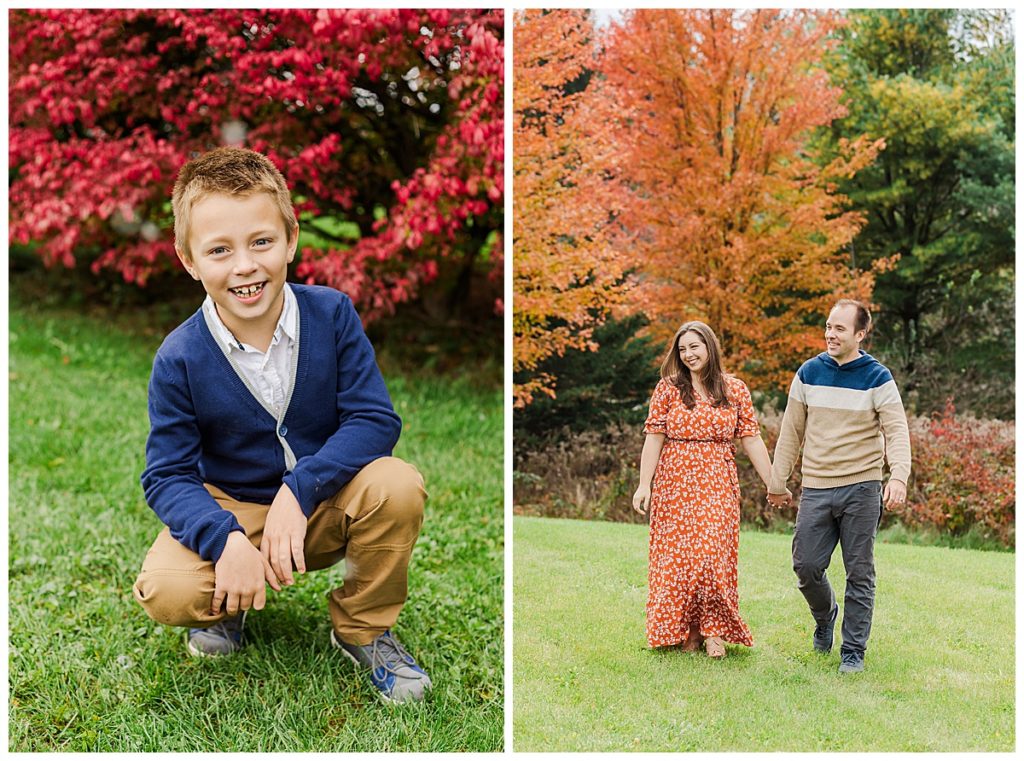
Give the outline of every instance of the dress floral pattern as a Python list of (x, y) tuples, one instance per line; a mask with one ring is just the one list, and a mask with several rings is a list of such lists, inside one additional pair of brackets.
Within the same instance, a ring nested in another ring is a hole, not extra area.
[(753, 646), (752, 634), (739, 614), (737, 557), (739, 536), (740, 498), (733, 439), (760, 434), (748, 387), (739, 379), (726, 375), (726, 383), (730, 406), (716, 408), (700, 397), (691, 411), (681, 401), (679, 389), (664, 379), (659, 382), (653, 394), (644, 433), (666, 435), (652, 483), (651, 497), (647, 619), (647, 639), (652, 648), (684, 643), (691, 625), (698, 626), (703, 638), (720, 637), (727, 642)]

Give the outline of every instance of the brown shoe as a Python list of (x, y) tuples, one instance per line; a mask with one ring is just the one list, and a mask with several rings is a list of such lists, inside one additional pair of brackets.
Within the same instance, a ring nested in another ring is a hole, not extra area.
[(687, 638), (682, 645), (681, 650), (683, 652), (695, 652), (699, 651), (701, 645), (704, 641), (699, 632), (699, 628), (692, 628), (688, 631)]
[(704, 643), (708, 656), (714, 659), (720, 659), (726, 657), (725, 642), (719, 637), (712, 637), (705, 640)]

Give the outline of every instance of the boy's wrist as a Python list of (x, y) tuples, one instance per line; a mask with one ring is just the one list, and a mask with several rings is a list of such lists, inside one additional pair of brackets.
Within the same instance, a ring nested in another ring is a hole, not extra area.
[(233, 528), (228, 534), (220, 556), (220, 560), (230, 551), (235, 553), (238, 549), (250, 544), (243, 529), (239, 528)]
[(282, 487), (286, 487), (295, 501), (303, 515), (308, 519), (314, 511), (317, 503), (315, 501), (308, 505), (304, 504), (302, 496), (298, 477), (294, 470), (287, 473), (282, 481)]

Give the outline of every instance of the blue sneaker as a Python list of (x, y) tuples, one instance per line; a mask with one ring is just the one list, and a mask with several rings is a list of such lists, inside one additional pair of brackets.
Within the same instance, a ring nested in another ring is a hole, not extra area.
[(245, 618), (248, 611), (243, 611), (235, 616), (226, 618), (219, 622), (207, 628), (190, 628), (187, 637), (187, 647), (190, 654), (199, 657), (217, 657), (231, 654), (243, 648), (243, 633)]
[(827, 624), (820, 624), (816, 626), (813, 636), (813, 646), (815, 651), (826, 654), (831, 652), (833, 646), (834, 634), (834, 629), (839, 610), (838, 605), (836, 605)]
[(370, 644), (359, 646), (341, 642), (332, 628), (330, 641), (358, 666), (370, 670), (370, 678), (373, 685), (387, 702), (400, 703), (423, 700), (427, 690), (432, 688), (432, 683), (427, 675), (389, 630), (381, 634)]
[(864, 654), (861, 652), (841, 652), (841, 662), (838, 671), (841, 673), (859, 673), (864, 671)]

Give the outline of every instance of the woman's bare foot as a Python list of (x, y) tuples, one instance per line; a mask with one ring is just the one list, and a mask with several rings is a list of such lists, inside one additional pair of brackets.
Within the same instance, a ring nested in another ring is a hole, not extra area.
[(726, 653), (724, 641), (719, 637), (712, 637), (705, 640), (704, 643), (708, 656), (714, 659), (720, 659), (725, 657)]
[(699, 628), (692, 628), (688, 631), (687, 638), (680, 649), (684, 652), (697, 652), (704, 641), (699, 632)]

